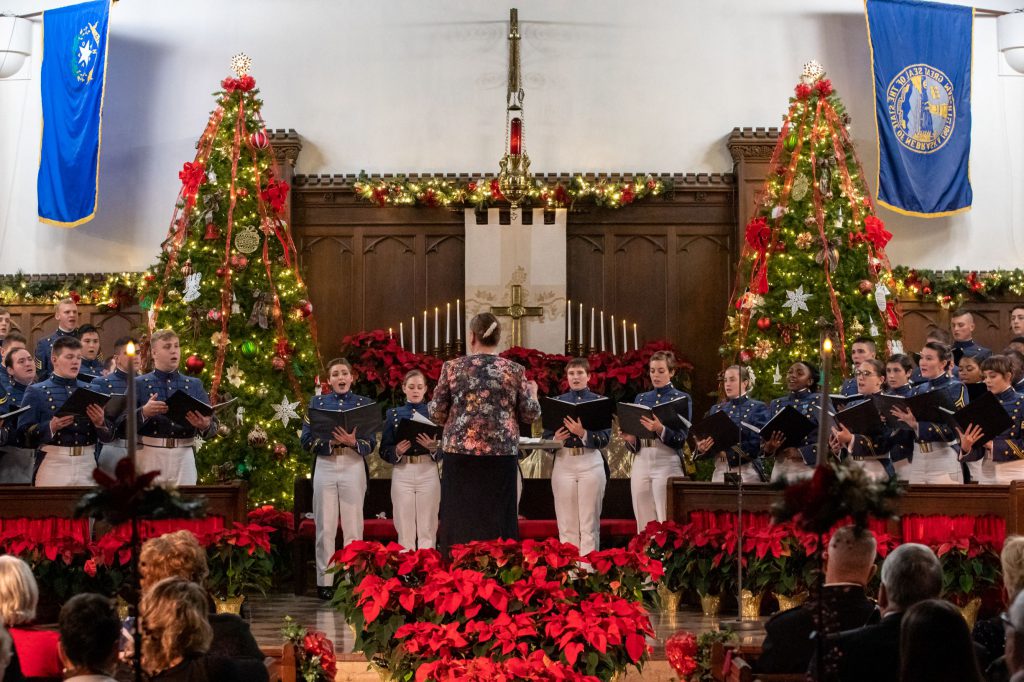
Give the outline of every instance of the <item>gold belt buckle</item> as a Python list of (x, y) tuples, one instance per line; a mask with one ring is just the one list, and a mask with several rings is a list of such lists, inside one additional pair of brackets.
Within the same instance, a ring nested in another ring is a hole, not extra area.
[(648, 447), (654, 447), (655, 440), (648, 438), (639, 439), (640, 445), (645, 448)]
[(415, 464), (420, 462), (420, 460), (423, 455), (410, 455), (405, 457), (406, 462), (411, 464)]
[(570, 449), (572, 457), (573, 456), (579, 456), (583, 454), (584, 454), (584, 452), (583, 448), (579, 447), (574, 447)]
[(69, 449), (69, 456), (73, 457), (80, 456), (84, 453), (84, 446), (71, 446), (67, 448)]
[(933, 449), (930, 442), (920, 442), (920, 451), (923, 453), (930, 453)]

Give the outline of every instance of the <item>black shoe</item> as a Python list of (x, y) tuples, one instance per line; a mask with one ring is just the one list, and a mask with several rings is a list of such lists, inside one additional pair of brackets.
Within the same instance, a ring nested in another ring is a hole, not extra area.
[(334, 594), (334, 588), (330, 586), (317, 586), (317, 596), (320, 600), (329, 601), (333, 598)]

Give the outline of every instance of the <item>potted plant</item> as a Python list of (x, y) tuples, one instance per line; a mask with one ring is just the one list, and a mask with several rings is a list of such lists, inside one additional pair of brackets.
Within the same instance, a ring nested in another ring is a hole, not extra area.
[(687, 566), (689, 562), (690, 536), (694, 530), (692, 524), (682, 525), (672, 521), (662, 522), (652, 521), (643, 532), (632, 539), (629, 544), (629, 550), (644, 553), (648, 558), (660, 562), (664, 573), (658, 584), (658, 593), (661, 598), (663, 608), (670, 613), (677, 612), (682, 591), (691, 577), (687, 573)]
[(787, 610), (803, 603), (808, 596), (811, 586), (816, 583), (817, 563), (817, 549), (818, 537), (801, 531), (791, 523), (787, 522), (779, 526), (783, 531), (783, 552), (775, 559), (777, 566), (777, 575), (772, 587), (772, 591), (779, 605), (779, 611)]
[(323, 632), (308, 629), (296, 623), (290, 616), (286, 616), (282, 634), (285, 641), (285, 652), (282, 656), (282, 666), (295, 664), (295, 679), (300, 679), (304, 682), (333, 682), (336, 675), (336, 656), (333, 643)]
[(692, 535), (692, 543), (687, 552), (687, 562), (685, 572), (689, 583), (697, 592), (701, 600), (703, 614), (707, 617), (717, 617), (721, 604), (721, 596), (733, 582), (735, 574), (736, 534), (732, 528), (713, 527), (695, 531)]
[(762, 598), (769, 586), (776, 585), (783, 579), (785, 562), (791, 555), (792, 545), (789, 541), (790, 534), (786, 528), (777, 524), (761, 527), (744, 529), (743, 551), (744, 569), (741, 611), (744, 618), (758, 618)]
[(981, 542), (973, 536), (966, 536), (947, 541), (933, 548), (941, 563), (943, 575), (943, 593), (945, 598), (957, 605), (972, 629), (982, 600), (982, 593), (998, 584), (1001, 570), (999, 555), (991, 545)]
[(209, 572), (208, 588), (217, 597), (217, 611), (239, 612), (246, 593), (254, 591), (264, 594), (271, 585), (273, 570), (269, 534), (274, 529), (257, 524), (243, 524), (235, 522), (232, 527), (213, 532), (206, 539)]

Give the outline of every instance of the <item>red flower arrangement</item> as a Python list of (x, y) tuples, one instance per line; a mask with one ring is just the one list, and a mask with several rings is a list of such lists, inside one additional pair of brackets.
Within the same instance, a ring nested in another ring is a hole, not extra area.
[[(418, 369), (424, 373), (429, 384), (435, 384), (439, 376), (443, 360), (428, 354), (412, 353), (404, 349), (385, 330), (375, 330), (344, 337), (340, 353), (351, 362), (356, 376), (355, 390), (379, 402), (398, 405), (405, 400), (400, 388), (403, 377), (409, 370)], [(615, 355), (605, 352), (587, 356), (591, 366), (589, 387), (613, 399), (630, 398), (645, 389), (645, 378), (650, 357), (655, 352), (665, 350), (673, 351), (677, 357), (676, 385), (688, 389), (693, 365), (680, 357), (674, 346), (666, 341), (654, 341), (637, 350)], [(569, 390), (565, 374), (565, 365), (572, 358), (559, 354), (547, 354), (534, 349), (513, 347), (500, 354), (524, 366), (527, 378), (537, 381), (541, 395), (554, 395)]]
[(665, 643), (665, 651), (668, 662), (681, 680), (686, 680), (698, 670), (698, 664), (696, 658), (698, 652), (697, 639), (695, 634), (685, 631), (680, 631), (669, 637)]
[(337, 661), (333, 643), (323, 632), (304, 628), (296, 623), (291, 617), (286, 617), (282, 633), (285, 641), (294, 647), (299, 677), (307, 682), (333, 682), (337, 672)]

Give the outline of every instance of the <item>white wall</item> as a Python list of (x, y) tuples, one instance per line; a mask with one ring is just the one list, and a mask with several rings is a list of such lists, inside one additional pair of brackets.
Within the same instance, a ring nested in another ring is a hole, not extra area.
[[(68, 272), (142, 269), (152, 261), (168, 228), (183, 162), (191, 159), (232, 53), (245, 50), (254, 60), (253, 74), (265, 98), (264, 117), (271, 128), (295, 128), (305, 138), (298, 171), (306, 173), (495, 171), (503, 142), (507, 4), (460, 1), (218, 0), (123, 0), (113, 7), (102, 147), (100, 212), (93, 222), (70, 231), (37, 223), (35, 185), (40, 127), (38, 59), (27, 72), (28, 79), (0, 81), (0, 272)], [(814, 57), (824, 64), (849, 109), (861, 159), (873, 177), (876, 161), (870, 68), (862, 0), (740, 0), (713, 2), (666, 0), (552, 2), (517, 0), (522, 24), (527, 114), (527, 146), (535, 171), (729, 171), (732, 164), (723, 140), (734, 126), (778, 126), (804, 62)], [(1024, 193), (1015, 190), (1024, 170), (1024, 77), (1001, 74), (994, 19), (979, 17), (975, 22), (972, 177), (975, 196), (973, 211), (950, 219), (920, 220), (882, 212), (895, 237), (890, 248), (891, 261), (922, 267), (1016, 267), (1024, 254)], [(20, 13), (67, 4), (48, 0), (8, 0), (0, 9)], [(983, 6), (1010, 9), (1014, 0), (987, 0)]]

